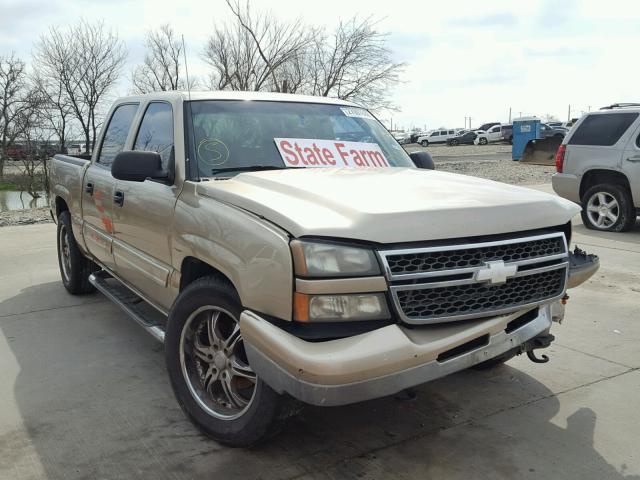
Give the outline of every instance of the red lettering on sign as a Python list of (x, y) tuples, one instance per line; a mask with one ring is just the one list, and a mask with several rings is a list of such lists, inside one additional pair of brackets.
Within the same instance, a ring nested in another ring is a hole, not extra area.
[(299, 162), (298, 158), (296, 157), (295, 153), (292, 149), (291, 151), (292, 146), (290, 142), (286, 141), (281, 141), (280, 144), (281, 150), (284, 151), (287, 156), (286, 161), (293, 165), (297, 165)]
[(323, 147), (322, 152), (325, 162), (331, 165), (336, 165), (336, 161), (332, 153), (329, 149)]
[(335, 146), (345, 166), (348, 166), (349, 164), (347, 160), (348, 156), (348, 154), (341, 149), (345, 147), (343, 143), (334, 143)]

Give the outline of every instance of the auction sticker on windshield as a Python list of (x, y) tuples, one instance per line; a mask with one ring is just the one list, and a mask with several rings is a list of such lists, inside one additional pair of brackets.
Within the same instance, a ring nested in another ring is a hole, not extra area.
[(275, 138), (275, 143), (286, 166), (293, 167), (329, 167), (354, 168), (389, 167), (390, 165), (378, 144), (372, 143), (354, 142), (334, 140), (285, 138)]

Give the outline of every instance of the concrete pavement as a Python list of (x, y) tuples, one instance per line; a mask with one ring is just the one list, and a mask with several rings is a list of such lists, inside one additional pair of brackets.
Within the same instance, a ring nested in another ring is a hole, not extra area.
[(465, 371), (420, 387), (414, 400), (387, 398), (346, 407), (324, 409), (308, 407), (289, 423), (282, 433), (261, 446), (249, 450), (227, 449), (200, 435), (185, 418), (174, 400), (164, 368), (162, 347), (99, 294), (77, 297), (69, 296), (60, 283), (55, 251), (55, 228), (54, 224), (0, 228), (0, 479), (54, 479), (329, 478), (459, 479), (494, 478), (640, 479), (640, 369), (640, 226), (628, 234), (595, 234), (577, 223), (573, 242), (601, 257), (602, 269), (583, 287), (570, 292), (566, 321), (552, 330), (558, 340), (547, 352), (552, 362), (539, 366), (520, 356), (499, 368), (487, 372)]

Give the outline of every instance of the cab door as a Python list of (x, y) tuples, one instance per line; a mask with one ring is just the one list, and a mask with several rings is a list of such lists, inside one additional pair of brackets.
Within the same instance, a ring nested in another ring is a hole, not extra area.
[[(168, 295), (169, 279), (172, 271), (171, 262), (171, 237), (175, 204), (180, 190), (172, 180), (165, 182), (148, 179), (143, 182), (116, 180), (115, 195), (121, 198), (121, 203), (115, 206), (113, 215), (115, 230), (113, 249), (118, 275), (159, 306), (169, 309), (173, 299)], [(174, 145), (174, 118), (171, 104), (164, 102), (150, 102), (146, 107), (132, 142), (132, 150), (154, 151), (160, 154), (163, 168), (169, 172), (175, 172)]]
[(111, 174), (111, 164), (116, 155), (123, 149), (130, 129), (137, 111), (138, 104), (120, 104), (113, 110), (104, 134), (100, 140), (98, 149), (85, 175), (83, 187), (82, 212), (83, 221), (82, 228), (83, 236), (87, 250), (100, 264), (109, 269), (113, 270), (115, 265), (112, 248), (114, 230), (113, 225), (113, 216), (115, 181)]

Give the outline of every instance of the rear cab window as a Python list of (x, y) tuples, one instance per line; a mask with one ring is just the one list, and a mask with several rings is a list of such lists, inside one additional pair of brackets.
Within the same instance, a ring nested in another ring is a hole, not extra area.
[(121, 152), (124, 148), (125, 143), (134, 118), (138, 109), (138, 104), (122, 104), (115, 109), (110, 119), (104, 135), (97, 159), (98, 164), (110, 167), (116, 155)]
[(638, 112), (618, 112), (606, 114), (596, 114), (588, 115), (580, 124), (569, 140), (567, 145), (611, 146), (616, 144), (621, 137), (634, 122), (638, 117)]
[(152, 151), (160, 155), (163, 169), (167, 170), (172, 159), (174, 142), (173, 117), (173, 112), (170, 104), (162, 102), (151, 102), (147, 107), (135, 140), (133, 150)]

